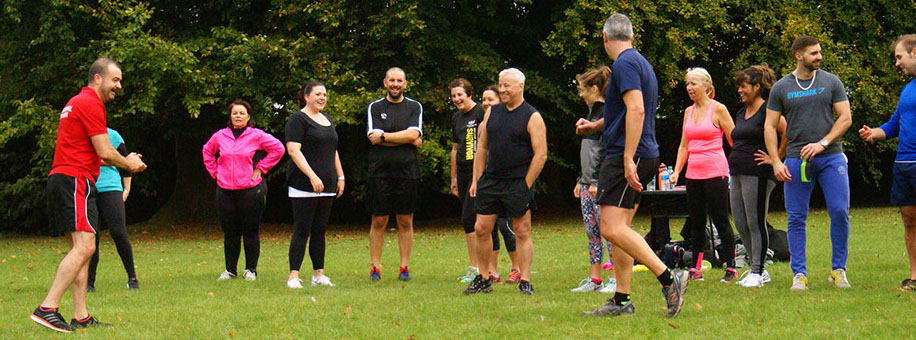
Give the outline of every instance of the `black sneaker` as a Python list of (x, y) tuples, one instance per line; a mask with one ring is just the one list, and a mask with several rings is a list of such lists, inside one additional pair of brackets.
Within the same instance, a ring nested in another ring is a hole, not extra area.
[(665, 297), (667, 305), (667, 317), (676, 317), (680, 311), (684, 301), (684, 298), (689, 280), (689, 273), (682, 270), (674, 270), (670, 272), (673, 277), (673, 282), (670, 286), (662, 288), (662, 292)]
[(521, 280), (518, 287), (520, 292), (523, 294), (531, 295), (535, 292), (532, 285), (529, 281), (523, 280)]
[(71, 319), (70, 325), (73, 330), (77, 330), (81, 329), (90, 328), (113, 327), (113, 324), (98, 322), (94, 317), (90, 316), (85, 319), (86, 320), (80, 321), (76, 319)]
[(620, 316), (631, 315), (635, 313), (635, 307), (631, 301), (629, 301), (625, 304), (621, 306), (616, 304), (616, 302), (612, 299), (608, 299), (608, 303), (600, 307), (593, 311), (587, 311), (583, 312), (584, 315), (607, 316)]
[(41, 325), (56, 331), (68, 333), (73, 331), (72, 327), (63, 319), (63, 317), (59, 314), (57, 309), (44, 309), (39, 306), (30, 316), (31, 320)]
[(87, 292), (94, 292), (96, 291), (96, 287), (95, 289), (94, 284), (87, 284)]
[(481, 275), (478, 274), (469, 285), (467, 289), (462, 292), (465, 294), (474, 294), (482, 292), (484, 293), (488, 293), (493, 291), (492, 282), (488, 279), (483, 279)]
[(135, 278), (129, 278), (128, 283), (127, 281), (127, 286), (129, 289), (130, 290), (137, 290), (141, 289), (139, 287), (138, 280)]

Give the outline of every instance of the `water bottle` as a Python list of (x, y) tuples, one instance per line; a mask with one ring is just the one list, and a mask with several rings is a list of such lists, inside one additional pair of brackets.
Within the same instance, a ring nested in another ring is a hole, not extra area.
[[(677, 184), (678, 183), (674, 183), (669, 180), (669, 186), (668, 190), (674, 190), (674, 188)], [(669, 179), (674, 172), (674, 170), (672, 166), (670, 166), (668, 167)]]
[(665, 168), (664, 170), (663, 168), (661, 175), (661, 179), (659, 183), (659, 189), (662, 191), (668, 191), (670, 190), (669, 181), (669, 176), (670, 176), (667, 168)]
[(648, 186), (647, 191), (652, 191), (656, 190), (656, 186), (657, 182), (655, 176), (653, 176), (653, 178), (650, 182)]
[(812, 169), (813, 167), (809, 165), (807, 161), (802, 161), (800, 168), (801, 177), (801, 181), (807, 183), (811, 181), (812, 177)]

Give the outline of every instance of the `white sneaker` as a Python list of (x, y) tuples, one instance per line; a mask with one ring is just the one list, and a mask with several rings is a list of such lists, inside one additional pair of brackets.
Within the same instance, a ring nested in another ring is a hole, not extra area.
[(233, 279), (237, 276), (236, 275), (231, 273), (227, 270), (225, 270), (225, 271), (221, 273), (217, 280), (218, 281), (223, 281)]
[(312, 286), (324, 286), (333, 287), (335, 286), (326, 275), (322, 275), (317, 277), (312, 277), (312, 278), (311, 282)]
[(617, 283), (616, 279), (612, 278), (609, 278), (607, 282), (599, 289), (599, 293), (601, 293), (614, 294), (616, 291), (616, 287)]
[(248, 281), (254, 281), (256, 280), (256, 276), (255, 272), (250, 271), (247, 269), (246, 269), (243, 274), (244, 279)]
[(296, 278), (287, 281), (287, 287), (293, 289), (301, 289), (303, 288), (302, 284), (302, 280), (300, 278)]
[(741, 285), (746, 288), (759, 287), (763, 287), (763, 279), (761, 274), (751, 273), (742, 281)]
[(791, 291), (800, 291), (807, 290), (807, 285), (808, 281), (806, 276), (802, 273), (798, 273), (794, 275), (793, 280), (792, 286), (790, 288)]
[(843, 269), (837, 269), (832, 271), (828, 279), (829, 282), (836, 285), (837, 288), (852, 288), (848, 281), (846, 275), (846, 271)]
[(768, 271), (764, 270), (763, 271), (761, 275), (762, 279), (762, 283), (769, 283), (772, 281)]
[(597, 291), (602, 287), (593, 282), (591, 278), (588, 278), (581, 280), (578, 287), (570, 290), (570, 292), (590, 292)]

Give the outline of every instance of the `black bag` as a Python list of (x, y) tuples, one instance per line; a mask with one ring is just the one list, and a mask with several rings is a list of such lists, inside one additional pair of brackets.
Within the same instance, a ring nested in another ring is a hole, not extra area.
[(782, 262), (789, 261), (791, 257), (789, 250), (787, 236), (787, 231), (776, 229), (767, 222), (767, 229), (769, 241), (769, 249), (774, 252), (774, 260)]
[[(714, 225), (710, 224), (705, 227), (705, 235), (701, 235), (705, 240), (702, 250), (703, 254), (703, 259), (709, 262), (713, 267), (720, 268), (724, 264), (717, 253), (724, 251), (721, 240)], [(685, 246), (689, 249), (693, 243), (693, 237), (696, 237), (689, 226), (691, 224), (689, 217), (680, 233), (684, 240)], [(688, 267), (694, 267), (696, 264), (696, 254), (689, 250), (684, 260)]]
[(662, 253), (660, 257), (668, 268), (682, 268), (686, 267), (684, 260), (685, 249), (683, 247), (681, 241), (677, 241), (673, 242), (670, 242), (664, 245)]

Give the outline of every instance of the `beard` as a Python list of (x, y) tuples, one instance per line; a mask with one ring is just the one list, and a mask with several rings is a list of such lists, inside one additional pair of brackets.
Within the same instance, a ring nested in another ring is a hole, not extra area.
[(820, 62), (819, 61), (816, 65), (814, 62), (808, 62), (806, 61), (802, 63), (804, 67), (811, 71), (817, 70), (819, 67)]
[(394, 93), (390, 90), (388, 90), (388, 95), (391, 99), (395, 99), (396, 100), (401, 98), (403, 94), (400, 90), (396, 94)]

